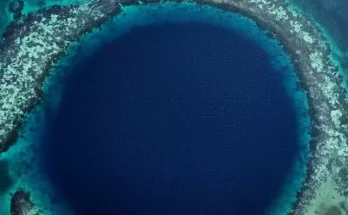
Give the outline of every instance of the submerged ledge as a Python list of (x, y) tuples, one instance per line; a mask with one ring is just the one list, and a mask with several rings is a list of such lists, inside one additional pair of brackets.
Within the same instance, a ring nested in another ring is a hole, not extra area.
[[(313, 21), (303, 16), (294, 6), (287, 3), (283, 0), (198, 0), (189, 2), (195, 2), (242, 14), (254, 20), (261, 27), (269, 31), (273, 37), (280, 41), (291, 57), (304, 89), (308, 92), (309, 105), (312, 124), (311, 141), (311, 154), (306, 181), (296, 201), (290, 214), (298, 215), (327, 214), (333, 210), (337, 210), (344, 214), (348, 204), (347, 200), (348, 194), (348, 123), (346, 91), (342, 86), (343, 79), (340, 75), (339, 67), (331, 57), (332, 51), (329, 42)], [(5, 151), (17, 140), (17, 133), (23, 121), (24, 117), (41, 99), (43, 83), (50, 70), (57, 61), (66, 54), (67, 50), (85, 34), (100, 26), (122, 11), (123, 5), (137, 5), (141, 2), (130, 0), (93, 0), (87, 3), (74, 4), (65, 6), (54, 6), (23, 16), (10, 24), (3, 35), (0, 48), (0, 153)], [(148, 0), (141, 3), (158, 3), (160, 0)]]

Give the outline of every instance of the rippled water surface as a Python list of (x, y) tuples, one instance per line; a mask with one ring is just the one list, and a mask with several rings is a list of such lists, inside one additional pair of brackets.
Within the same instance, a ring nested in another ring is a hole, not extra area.
[[(9, 204), (7, 194), (20, 187), (34, 189), (32, 196), (55, 209), (48, 214), (66, 215), (72, 211), (77, 215), (98, 214), (150, 215), (207, 214), (242, 214), (247, 215), (264, 214), (281, 215), (288, 211), (304, 178), (309, 126), (308, 105), (290, 59), (279, 44), (253, 24), (237, 14), (229, 16), (217, 10), (192, 10), (186, 5), (171, 10), (169, 6), (138, 10), (131, 7), (98, 34), (84, 40), (81, 45), (56, 67), (42, 106), (38, 107), (31, 115), (17, 144), (9, 153), (2, 155), (0, 163), (0, 193), (1, 213), (8, 214)], [(348, 5), (345, 1), (293, 0), (309, 15), (326, 28), (341, 51), (336, 54), (343, 66), (348, 65), (348, 44), (346, 28), (348, 24)], [(27, 13), (56, 3), (65, 4), (74, 2), (66, 0), (61, 1), (27, 0), (22, 13)], [(9, 0), (0, 1), (0, 32), (13, 20), (8, 10)]]

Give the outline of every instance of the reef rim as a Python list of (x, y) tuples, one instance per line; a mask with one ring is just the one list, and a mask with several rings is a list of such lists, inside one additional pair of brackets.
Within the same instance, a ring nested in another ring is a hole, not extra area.
[[(343, 79), (340, 75), (339, 65), (331, 59), (332, 52), (330, 42), (319, 29), (314, 21), (302, 15), (300, 11), (283, 0), (199, 0), (187, 2), (195, 2), (242, 14), (254, 20), (260, 27), (269, 31), (285, 48), (296, 66), (296, 72), (308, 94), (310, 112), (312, 124), (311, 157), (308, 166), (309, 170), (306, 181), (290, 214), (313, 214), (317, 212), (323, 214), (333, 206), (337, 206), (343, 212), (347, 205), (348, 189), (347, 175), (348, 171), (348, 147), (347, 143), (348, 129), (347, 101), (345, 99), (347, 92), (342, 86)], [(53, 65), (66, 53), (68, 49), (84, 35), (106, 22), (112, 17), (121, 12), (124, 5), (134, 5), (164, 2), (156, 0), (143, 1), (125, 0), (94, 0), (86, 3), (80, 3), (64, 6), (52, 6), (21, 17), (10, 24), (4, 32), (0, 47), (0, 152), (7, 151), (17, 138), (17, 132), (21, 125), (25, 116), (41, 99), (43, 83)]]

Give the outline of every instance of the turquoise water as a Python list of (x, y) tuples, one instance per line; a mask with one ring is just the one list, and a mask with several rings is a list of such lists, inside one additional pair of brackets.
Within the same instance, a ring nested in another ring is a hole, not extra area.
[[(296, 76), (289, 57), (284, 52), (281, 45), (276, 41), (266, 36), (266, 32), (259, 29), (254, 22), (247, 18), (233, 13), (229, 13), (206, 6), (202, 6), (192, 3), (184, 3), (180, 4), (172, 3), (165, 3), (160, 6), (160, 10), (158, 10), (158, 5), (145, 5), (138, 7), (131, 6), (125, 7), (122, 13), (104, 26), (102, 29), (84, 37), (81, 43), (72, 49), (66, 58), (62, 59), (59, 64), (53, 69), (53, 73), (46, 83), (46, 99), (47, 103), (44, 106), (45, 111), (54, 111), (56, 105), (59, 101), (61, 83), (64, 82), (64, 73), (68, 73), (72, 65), (88, 57), (99, 47), (106, 44), (116, 37), (119, 37), (130, 30), (133, 26), (145, 26), (157, 23), (163, 23), (168, 21), (176, 23), (193, 22), (209, 23), (229, 28), (240, 33), (240, 35), (256, 42), (260, 47), (266, 51), (270, 58), (271, 63), (283, 78), (284, 85), (293, 102), (292, 103), (296, 111), (298, 123), (298, 130), (301, 147), (301, 154), (299, 154), (288, 177), (288, 181), (284, 186), (283, 192), (279, 193), (279, 197), (270, 208), (268, 214), (273, 214), (277, 215), (286, 213), (296, 198), (296, 193), (299, 189), (304, 178), (306, 169), (305, 165), (309, 149), (309, 129), (310, 121), (308, 115), (308, 104), (305, 96), (305, 92), (298, 87), (298, 80)], [(20, 166), (31, 165), (30, 169), (25, 171), (21, 171), (21, 176), (12, 172), (14, 180), (12, 187), (5, 192), (2, 201), (5, 207), (1, 207), (0, 212), (8, 213), (8, 203), (7, 194), (12, 191), (17, 187), (24, 187), (34, 191), (33, 194), (34, 199), (39, 199), (45, 205), (50, 205), (53, 209), (52, 214), (67, 214), (63, 206), (58, 206), (63, 203), (59, 200), (51, 201), (54, 191), (36, 167), (36, 145), (40, 137), (41, 131), (44, 125), (44, 112), (41, 107), (28, 118), (27, 130), (23, 132), (23, 136), (13, 148), (8, 152), (2, 155), (2, 159), (8, 159), (12, 166), (18, 165)]]
[[(89, 0), (48, 0), (50, 1), (44, 0), (24, 0), (24, 7), (22, 13), (22, 14), (26, 14), (37, 11), (37, 10), (45, 7), (49, 7), (55, 5), (66, 5), (78, 2), (85, 2)], [(4, 32), (3, 31), (10, 22), (13, 21), (13, 17), (11, 13), (9, 12), (8, 7), (11, 0), (4, 0), (0, 1), (0, 32)]]
[(0, 32), (3, 32), (8, 24), (13, 20), (12, 15), (8, 10), (8, 5), (10, 1), (9, 0), (5, 0), (0, 2)]

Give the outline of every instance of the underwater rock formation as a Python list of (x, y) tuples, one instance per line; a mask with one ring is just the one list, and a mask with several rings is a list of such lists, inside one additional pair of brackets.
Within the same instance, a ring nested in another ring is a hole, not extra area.
[(40, 214), (39, 210), (35, 208), (35, 205), (30, 198), (30, 193), (25, 191), (21, 189), (17, 191), (16, 192), (12, 197), (11, 200), (11, 215), (40, 215)]
[[(308, 167), (307, 179), (292, 210), (291, 214), (323, 214), (337, 204), (346, 205), (348, 194), (348, 183), (345, 172), (348, 161), (348, 125), (346, 90), (342, 85), (343, 79), (340, 74), (340, 68), (332, 57), (332, 49), (330, 43), (316, 23), (302, 15), (300, 11), (283, 0), (197, 0), (196, 3), (210, 5), (228, 11), (238, 12), (256, 21), (259, 26), (269, 31), (271, 35), (281, 42), (291, 56), (302, 85), (308, 94), (312, 124), (311, 157)], [(74, 4), (66, 6), (55, 6), (38, 10), (37, 12), (22, 16), (10, 24), (4, 33), (0, 48), (0, 152), (6, 151), (15, 141), (24, 116), (40, 101), (44, 79), (49, 73), (50, 69), (66, 52), (69, 48), (85, 34), (100, 26), (112, 17), (121, 12), (124, 5), (138, 5), (139, 1), (115, 0), (96, 0), (86, 3)], [(148, 0), (141, 3), (158, 3), (158, 0)], [(334, 210), (343, 210), (337, 205)]]
[(9, 6), (9, 10), (13, 15), (14, 19), (19, 19), (21, 17), (23, 8), (24, 8), (24, 1), (22, 0), (15, 0), (11, 2)]

